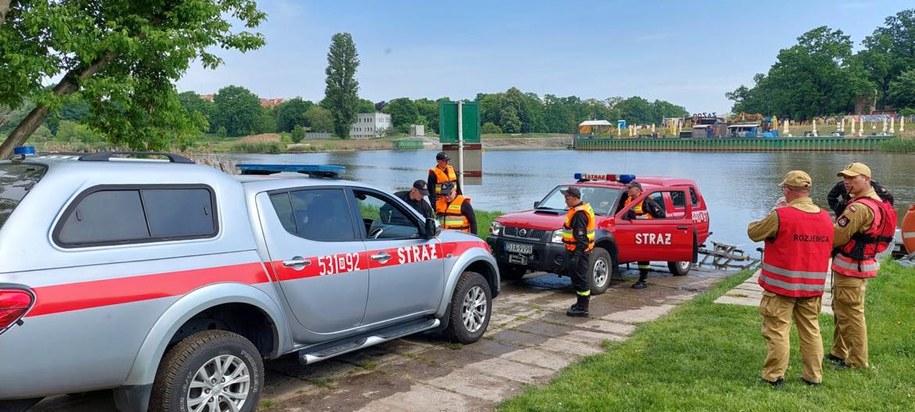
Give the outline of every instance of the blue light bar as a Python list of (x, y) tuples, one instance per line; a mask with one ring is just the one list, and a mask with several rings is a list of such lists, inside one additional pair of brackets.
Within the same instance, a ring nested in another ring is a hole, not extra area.
[(236, 167), (240, 170), (242, 175), (267, 175), (284, 172), (295, 172), (309, 175), (313, 177), (336, 178), (346, 170), (344, 166), (336, 165), (312, 165), (290, 164), (237, 164)]
[(20, 155), (24, 156), (29, 155), (34, 155), (36, 154), (36, 150), (34, 146), (16, 146), (18, 147), (14, 147), (13, 155)]
[(624, 184), (628, 183), (635, 180), (636, 176), (633, 174), (606, 174), (584, 173), (574, 173), (573, 177), (577, 180), (582, 181), (582, 180), (599, 181), (617, 181)]

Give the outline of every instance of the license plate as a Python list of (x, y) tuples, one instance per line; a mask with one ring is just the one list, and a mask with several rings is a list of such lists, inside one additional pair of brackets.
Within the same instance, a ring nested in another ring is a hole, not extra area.
[(505, 245), (505, 251), (509, 253), (532, 254), (533, 250), (533, 245), (526, 244), (522, 244), (506, 242)]
[(524, 255), (516, 254), (510, 254), (509, 256), (508, 254), (508, 259), (509, 263), (513, 264), (522, 265), (527, 265), (528, 263), (528, 257)]

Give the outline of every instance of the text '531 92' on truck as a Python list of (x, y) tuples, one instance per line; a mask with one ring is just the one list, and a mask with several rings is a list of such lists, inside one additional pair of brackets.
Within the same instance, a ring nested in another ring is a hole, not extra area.
[[(529, 270), (562, 274), (566, 254), (561, 234), (567, 208), (561, 191), (574, 186), (580, 190), (583, 202), (590, 204), (594, 211), (596, 229), (595, 246), (590, 255), (588, 276), (592, 294), (604, 294), (620, 263), (647, 261), (665, 261), (673, 275), (686, 275), (696, 261), (699, 247), (709, 237), (709, 217), (706, 204), (695, 182), (689, 179), (669, 177), (638, 177), (630, 175), (575, 173), (576, 182), (557, 186), (540, 201), (534, 202), (534, 209), (507, 214), (495, 219), (490, 229), (491, 234), (487, 239), (498, 262), (502, 279), (520, 279)], [(641, 194), (633, 200), (628, 200), (626, 184), (636, 180), (641, 185)], [(650, 201), (661, 210), (655, 215), (634, 212)]]
[(119, 410), (249, 411), (255, 409), (264, 383), (263, 360), (297, 352), (302, 363), (311, 363), (417, 332), (440, 330), (451, 340), (468, 344), (479, 339), (487, 328), (501, 279), (488, 245), (476, 237), (456, 231), (441, 231), (435, 219), (425, 219), (399, 199), (377, 188), (335, 178), (343, 167), (282, 165), (238, 165), (243, 175), (232, 176), (175, 155), (164, 154), (165, 159), (120, 158), (118, 153), (98, 153), (78, 157), (25, 155), (0, 164), (0, 409), (22, 405), (48, 395), (112, 388)]

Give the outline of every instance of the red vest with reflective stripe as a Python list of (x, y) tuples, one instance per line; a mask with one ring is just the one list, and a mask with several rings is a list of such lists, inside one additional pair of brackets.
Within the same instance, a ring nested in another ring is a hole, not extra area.
[(430, 171), (436, 175), (436, 183), (433, 189), (436, 195), (441, 195), (441, 191), (443, 183), (452, 182), (457, 182), (457, 177), (455, 172), (452, 166), (448, 165), (447, 164), (445, 172), (437, 166), (430, 169)]
[(775, 238), (766, 240), (759, 282), (764, 290), (788, 297), (813, 297), (822, 295), (829, 268), (829, 261), (834, 235), (833, 225), (830, 217), (826, 211), (821, 209), (818, 213), (806, 212), (793, 207), (783, 207), (776, 210), (778, 217), (778, 233)]
[(876, 259), (876, 255), (885, 250), (894, 239), (897, 216), (894, 208), (887, 202), (865, 197), (852, 199), (848, 204), (860, 203), (872, 208), (874, 219), (869, 228), (863, 233), (856, 233), (833, 259), (832, 269), (837, 273), (850, 277), (867, 278), (876, 277), (879, 270), (879, 263)]
[(841, 254), (851, 258), (861, 260), (871, 259), (888, 248), (890, 243), (894, 241), (897, 216), (895, 209), (887, 202), (865, 197), (854, 199), (847, 204), (860, 203), (865, 205), (873, 210), (874, 220), (866, 232), (854, 234), (848, 243), (841, 248)]

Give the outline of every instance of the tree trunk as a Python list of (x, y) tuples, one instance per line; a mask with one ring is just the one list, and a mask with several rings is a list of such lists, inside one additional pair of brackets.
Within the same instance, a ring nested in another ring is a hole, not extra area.
[(5, 21), (6, 16), (8, 13), (10, 9), (11, 0), (0, 0), (0, 25), (2, 25)]
[[(10, 157), (15, 147), (20, 146), (33, 134), (45, 119), (48, 113), (49, 108), (47, 104), (40, 104), (31, 111), (9, 135), (5, 141), (0, 146), (0, 159), (6, 159)], [(68, 72), (54, 88), (53, 93), (58, 96), (63, 96), (71, 94), (79, 90), (79, 83), (93, 75), (110, 63), (117, 55), (109, 52), (84, 69), (74, 69)]]

